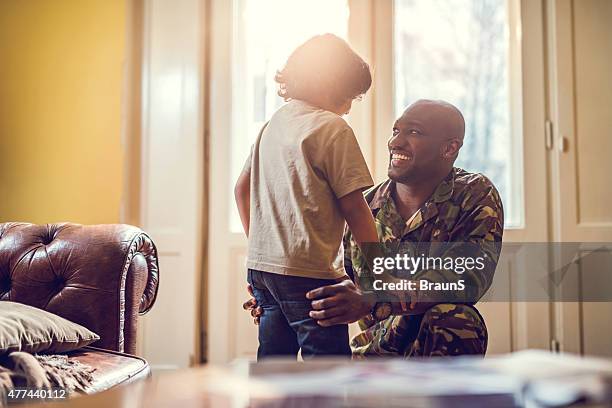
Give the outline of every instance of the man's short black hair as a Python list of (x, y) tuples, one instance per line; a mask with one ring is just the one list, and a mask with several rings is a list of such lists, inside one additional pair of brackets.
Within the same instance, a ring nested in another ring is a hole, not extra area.
[(284, 68), (276, 73), (275, 81), (281, 85), (278, 94), (286, 100), (298, 99), (316, 104), (324, 98), (334, 103), (341, 103), (365, 94), (371, 85), (372, 79), (369, 65), (351, 48), (347, 42), (333, 34), (323, 34), (311, 38), (297, 48), (289, 57)]

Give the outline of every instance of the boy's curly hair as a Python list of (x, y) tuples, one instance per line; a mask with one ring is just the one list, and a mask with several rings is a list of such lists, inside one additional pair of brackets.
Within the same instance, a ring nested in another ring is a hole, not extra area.
[(316, 104), (324, 98), (334, 103), (342, 103), (347, 100), (357, 98), (366, 93), (371, 86), (372, 80), (369, 66), (358, 54), (353, 51), (347, 42), (333, 34), (323, 34), (311, 38), (297, 48), (289, 57), (284, 68), (276, 73), (275, 80), (281, 86), (277, 94), (286, 100), (297, 99)]

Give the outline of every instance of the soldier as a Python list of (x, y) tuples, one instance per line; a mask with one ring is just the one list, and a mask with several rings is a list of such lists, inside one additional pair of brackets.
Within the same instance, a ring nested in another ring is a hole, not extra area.
[[(469, 243), (478, 247), (486, 256), (485, 268), (479, 271), (469, 270), (462, 274), (470, 290), (470, 295), (463, 300), (453, 299), (452, 303), (429, 302), (417, 292), (410, 293), (411, 308), (400, 307), (400, 302), (383, 302), (374, 294), (359, 287), (360, 278), (368, 275), (363, 257), (349, 231), (345, 236), (345, 268), (355, 281), (347, 279), (339, 283), (315, 289), (306, 294), (312, 300), (310, 316), (323, 326), (359, 322), (362, 332), (351, 340), (353, 359), (374, 356), (386, 356), (423, 357), (428, 356), (485, 355), (488, 337), (485, 321), (474, 306), (491, 284), (501, 248), (503, 229), (503, 208), (497, 189), (484, 175), (471, 173), (453, 166), (463, 142), (465, 127), (463, 116), (455, 106), (443, 101), (420, 100), (408, 107), (394, 125), (393, 134), (388, 143), (390, 158), (387, 180), (364, 194), (374, 216), (381, 242), (446, 243)], [(418, 278), (426, 278), (430, 281), (448, 282), (453, 271), (427, 270), (419, 273)], [(250, 309), (256, 323), (262, 311), (252, 299), (244, 304), (245, 309)]]

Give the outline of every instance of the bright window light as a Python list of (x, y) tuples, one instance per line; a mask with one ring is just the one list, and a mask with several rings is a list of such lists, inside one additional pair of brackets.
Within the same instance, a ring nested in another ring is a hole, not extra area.
[[(284, 102), (277, 94), (278, 85), (273, 80), (277, 70), (282, 69), (290, 53), (299, 45), (317, 34), (332, 33), (346, 39), (348, 32), (349, 9), (347, 0), (235, 0), (233, 51), (233, 75), (231, 157), (232, 188), (229, 193), (233, 204), (233, 186), (241, 171), (251, 146), (263, 125)], [(242, 228), (236, 208), (231, 205), (230, 228), (232, 232), (242, 232)]]
[(520, 105), (521, 96), (519, 43), (520, 39), (510, 36), (512, 25), (510, 7), (515, 0), (394, 0), (394, 58), (395, 112), (397, 116), (409, 105), (419, 99), (442, 99), (454, 104), (463, 112), (466, 122), (466, 137), (456, 166), (475, 172), (482, 172), (491, 179), (500, 192), (505, 208), (505, 227), (520, 227), (523, 222), (521, 132)]

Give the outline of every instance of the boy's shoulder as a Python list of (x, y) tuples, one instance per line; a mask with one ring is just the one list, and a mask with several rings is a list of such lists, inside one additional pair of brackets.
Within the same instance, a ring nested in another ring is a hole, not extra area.
[(317, 133), (322, 132), (336, 134), (344, 133), (348, 131), (353, 132), (348, 123), (340, 116), (336, 114), (316, 107), (299, 100), (291, 100), (277, 110), (271, 119), (271, 123), (276, 122), (286, 123), (287, 121), (295, 124), (299, 123), (301, 129), (310, 130), (310, 133)]

